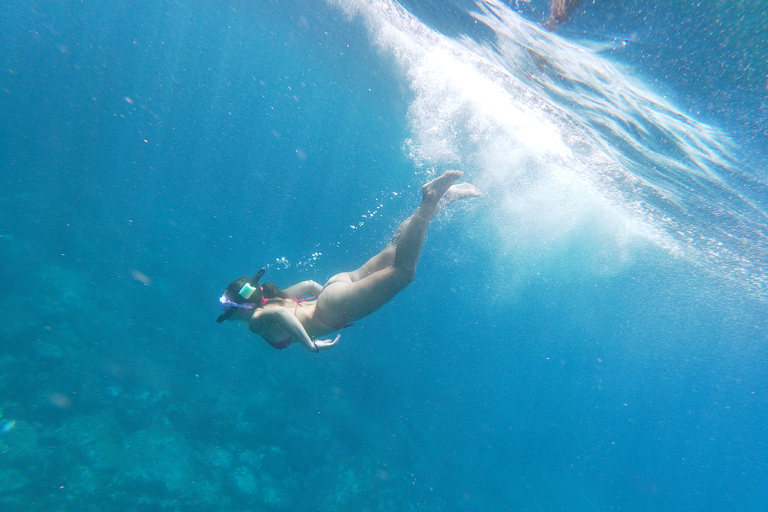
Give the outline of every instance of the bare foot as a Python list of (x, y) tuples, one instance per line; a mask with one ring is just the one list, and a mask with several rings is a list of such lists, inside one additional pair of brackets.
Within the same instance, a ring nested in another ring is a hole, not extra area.
[(440, 200), (438, 204), (438, 212), (455, 201), (462, 199), (466, 199), (474, 197), (478, 197), (482, 196), (482, 192), (473, 185), (466, 183), (462, 183), (460, 184), (452, 185), (446, 192)]
[(454, 184), (447, 190), (443, 198), (451, 202), (460, 199), (472, 197), (478, 197), (482, 196), (482, 192), (473, 185), (469, 183)]
[(440, 177), (439, 177), (422, 186), (422, 190), (423, 198), (421, 202), (436, 205), (440, 199), (463, 174), (463, 171), (453, 170), (444, 172)]

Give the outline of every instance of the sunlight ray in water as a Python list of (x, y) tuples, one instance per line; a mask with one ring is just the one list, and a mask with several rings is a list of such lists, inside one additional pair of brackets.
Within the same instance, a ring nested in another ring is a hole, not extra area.
[(574, 263), (579, 272), (612, 272), (633, 261), (648, 242), (697, 264), (719, 277), (731, 278), (750, 292), (764, 297), (768, 216), (738, 188), (746, 183), (758, 192), (768, 190), (741, 167), (732, 144), (721, 132), (677, 110), (666, 98), (654, 92), (626, 70), (593, 51), (567, 41), (520, 17), (503, 3), (493, 0), (479, 2), (473, 17), (493, 31), (494, 40), (452, 39), (421, 23), (398, 4), (389, 1), (367, 2), (336, 0), (349, 14), (362, 16), (375, 42), (384, 52), (393, 55), (406, 74), (415, 95), (409, 111), (412, 135), (405, 145), (416, 165), (432, 168), (456, 165), (480, 175), (478, 183), (491, 191), (504, 215), (494, 218), (496, 231), (508, 254), (532, 272), (543, 261), (558, 261), (563, 253), (583, 244), (593, 245), (592, 257)]

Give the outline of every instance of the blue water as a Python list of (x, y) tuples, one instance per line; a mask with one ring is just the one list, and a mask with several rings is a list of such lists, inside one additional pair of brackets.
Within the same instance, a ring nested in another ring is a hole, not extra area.
[[(586, 2), (554, 35), (539, 28), (549, 8), (543, 0), (451, 2), (369, 0), (85, 2), (2, 1), (0, 13), (0, 499), (3, 511), (439, 511), (764, 511), (768, 502), (768, 197), (766, 20), (764, 0), (691, 5), (654, 1)], [(315, 356), (297, 345), (278, 352), (234, 322), (216, 325), (217, 299), (228, 282), (266, 266), (265, 280), (284, 286), (356, 268), (384, 245), (399, 222), (418, 206), (420, 184), (453, 167), (484, 191), (483, 199), (453, 205), (433, 222), (414, 283), (381, 310), (343, 331), (338, 347)]]

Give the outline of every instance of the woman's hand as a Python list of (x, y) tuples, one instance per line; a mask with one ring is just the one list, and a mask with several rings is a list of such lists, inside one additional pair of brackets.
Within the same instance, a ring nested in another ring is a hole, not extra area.
[(334, 340), (315, 340), (314, 343), (318, 350), (316, 351), (326, 350), (336, 345), (341, 336), (338, 333)]

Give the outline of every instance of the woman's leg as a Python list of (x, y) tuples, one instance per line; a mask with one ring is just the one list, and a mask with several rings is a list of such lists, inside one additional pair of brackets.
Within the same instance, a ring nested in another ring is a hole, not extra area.
[[(414, 214), (399, 225), (390, 241), (384, 249), (370, 259), (361, 267), (353, 271), (336, 274), (326, 282), (325, 286), (335, 282), (354, 282), (364, 278), (377, 271), (393, 265), (398, 242), (406, 228), (416, 214)], [(466, 183), (454, 185), (449, 185), (448, 191), (439, 198), (436, 210), (432, 213), (432, 217), (453, 201), (468, 197), (478, 197), (483, 194), (473, 185)], [(437, 193), (432, 185), (447, 174), (458, 172), (461, 177), (460, 171), (450, 171), (442, 176), (423, 186), (422, 190), (424, 203), (425, 188), (431, 194)]]
[(328, 322), (343, 321), (350, 321), (364, 317), (381, 307), (390, 300), (413, 280), (421, 250), (430, 222), (442, 207), (457, 199), (481, 196), (479, 190), (468, 184), (454, 185), (455, 181), (461, 177), (463, 173), (459, 171), (447, 171), (441, 176), (424, 185), (422, 189), (422, 202), (416, 212), (401, 224), (387, 247), (355, 271), (334, 276), (326, 285), (317, 306), (323, 319)]
[(385, 248), (377, 254), (371, 258), (363, 265), (359, 268), (350, 272), (343, 272), (335, 275), (326, 282), (325, 286), (337, 282), (345, 282), (349, 283), (357, 281), (377, 271), (393, 265), (397, 242), (410, 219), (410, 217), (399, 225), (392, 238)]

